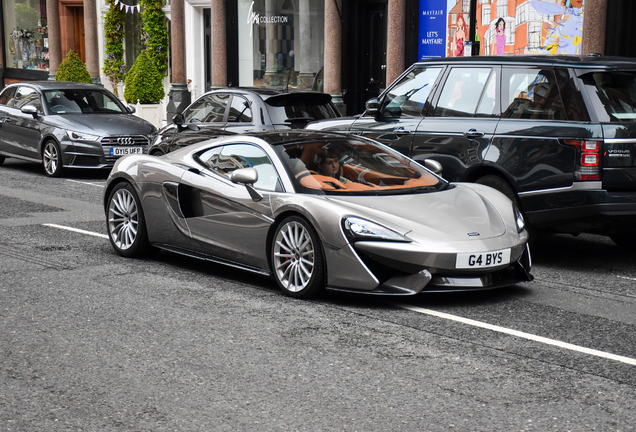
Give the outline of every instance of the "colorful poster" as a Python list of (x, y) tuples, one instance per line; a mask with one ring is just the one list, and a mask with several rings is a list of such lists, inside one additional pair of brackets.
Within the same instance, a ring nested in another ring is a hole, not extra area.
[(480, 55), (536, 54), (571, 55), (580, 55), (583, 27), (584, 0), (479, 0), (476, 5), (476, 36), (480, 41)]

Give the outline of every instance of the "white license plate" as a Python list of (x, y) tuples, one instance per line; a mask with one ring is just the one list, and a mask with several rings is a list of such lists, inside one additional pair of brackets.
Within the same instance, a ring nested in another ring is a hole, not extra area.
[(509, 264), (510, 261), (511, 249), (507, 249), (489, 252), (477, 253), (458, 253), (456, 257), (456, 269), (477, 268), (486, 268)]
[(143, 153), (143, 151), (142, 147), (111, 147), (110, 155), (115, 156), (122, 156), (132, 154), (139, 154)]

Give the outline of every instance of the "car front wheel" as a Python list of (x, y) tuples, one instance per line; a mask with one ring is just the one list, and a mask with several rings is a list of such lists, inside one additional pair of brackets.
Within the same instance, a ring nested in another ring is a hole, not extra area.
[(316, 295), (325, 288), (325, 273), (321, 242), (314, 228), (304, 219), (298, 216), (292, 216), (285, 219), (276, 229), (271, 253), (272, 269), (275, 280), (284, 293), (295, 298), (308, 298)]
[(125, 257), (138, 257), (147, 254), (151, 248), (148, 239), (146, 226), (142, 206), (137, 194), (131, 184), (127, 183), (120, 183), (113, 188), (109, 195), (107, 207), (107, 223), (109, 238), (113, 247), (118, 254)]
[(47, 176), (52, 177), (59, 177), (62, 173), (63, 170), (62, 165), (62, 154), (59, 145), (54, 141), (48, 141), (44, 146), (42, 154), (42, 161), (45, 172)]

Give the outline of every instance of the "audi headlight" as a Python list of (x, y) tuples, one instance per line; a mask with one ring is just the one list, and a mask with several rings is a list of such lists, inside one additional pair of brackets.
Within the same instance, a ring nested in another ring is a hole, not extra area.
[(381, 240), (406, 242), (410, 241), (402, 235), (394, 231), (379, 224), (357, 217), (348, 217), (343, 220), (344, 231), (349, 238), (353, 240)]
[(101, 136), (78, 132), (67, 130), (67, 134), (72, 141), (92, 141), (94, 142), (99, 140)]
[(518, 209), (516, 205), (513, 204), (513, 211), (517, 228), (519, 234), (520, 233), (525, 229), (525, 221), (523, 216), (519, 209)]

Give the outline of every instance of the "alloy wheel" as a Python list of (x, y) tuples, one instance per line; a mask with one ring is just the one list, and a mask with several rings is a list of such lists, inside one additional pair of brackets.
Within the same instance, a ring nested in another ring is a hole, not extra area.
[(298, 293), (307, 287), (310, 283), (314, 274), (316, 256), (315, 251), (315, 247), (310, 234), (305, 226), (297, 221), (291, 221), (282, 225), (279, 229), (276, 236), (274, 248), (274, 270), (277, 279), (282, 288), (294, 293)]
[(50, 176), (56, 176), (60, 171), (60, 153), (56, 144), (52, 142), (49, 142), (45, 145), (42, 156), (43, 160), (43, 164), (46, 174)]
[(134, 245), (138, 235), (139, 215), (136, 199), (131, 192), (125, 188), (121, 188), (116, 191), (112, 197), (109, 204), (108, 223), (109, 233), (114, 244), (118, 248), (123, 251), (127, 250)]

